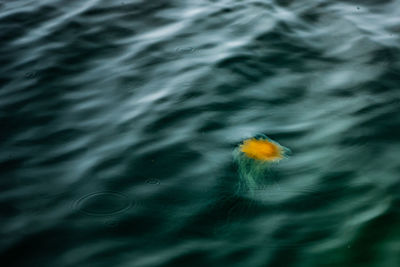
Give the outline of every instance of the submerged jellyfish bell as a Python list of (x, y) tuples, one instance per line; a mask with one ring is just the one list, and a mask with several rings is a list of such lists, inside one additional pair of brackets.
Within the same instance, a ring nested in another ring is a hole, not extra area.
[(240, 180), (239, 187), (240, 191), (250, 192), (254, 192), (264, 187), (266, 183), (271, 183), (267, 180), (272, 178), (272, 167), (277, 164), (281, 160), (287, 158), (291, 152), (289, 149), (272, 140), (264, 135), (259, 135), (245, 140), (234, 150), (234, 158), (238, 165), (238, 168)]
[(262, 139), (253, 138), (244, 140), (240, 147), (240, 151), (244, 153), (248, 157), (257, 160), (267, 162), (276, 162), (286, 157), (287, 157), (287, 148), (285, 148), (273, 141), (268, 138)]

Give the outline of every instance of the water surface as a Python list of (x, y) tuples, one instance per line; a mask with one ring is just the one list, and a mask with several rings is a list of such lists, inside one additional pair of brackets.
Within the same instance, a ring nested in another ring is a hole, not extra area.
[[(264, 266), (364, 266), (394, 267), (400, 264), (400, 181), (400, 114), (400, 64), (399, 1), (233, 1), (181, 1), (89, 0), (75, 1), (57, 0), (37, 1), (0, 1), (0, 165), (1, 185), (0, 256), (4, 266), (76, 267), (227, 266), (253, 267)], [(260, 133), (265, 134), (293, 151), (290, 158), (278, 164), (252, 196), (238, 186), (239, 178), (231, 152), (241, 141)]]

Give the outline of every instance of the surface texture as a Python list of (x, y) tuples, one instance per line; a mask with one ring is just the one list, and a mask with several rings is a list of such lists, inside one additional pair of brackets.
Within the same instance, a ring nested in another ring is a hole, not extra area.
[[(307, 267), (335, 266), (390, 267), (400, 266), (400, 160), (400, 62), (400, 6), (398, 1), (243, 1), (225, 0), (219, 1), (49, 0), (45, 1), (3, 0), (0, 5), (0, 262), (7, 267), (150, 267), (154, 266)], [(237, 167), (233, 161), (232, 151), (242, 141), (262, 132), (293, 151), (291, 157), (275, 166), (250, 196), (240, 184)]]

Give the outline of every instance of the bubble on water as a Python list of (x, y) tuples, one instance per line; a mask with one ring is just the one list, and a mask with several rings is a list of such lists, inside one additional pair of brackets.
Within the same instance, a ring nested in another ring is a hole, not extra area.
[(176, 48), (176, 52), (180, 54), (192, 54), (196, 52), (197, 51), (196, 48), (192, 47), (178, 47), (180, 48)]
[(25, 78), (33, 78), (37, 76), (37, 73), (34, 71), (30, 72), (26, 72), (25, 74)]
[(108, 216), (118, 214), (125, 212), (132, 207), (132, 201), (128, 197), (121, 193), (110, 191), (105, 191), (101, 192), (95, 192), (84, 196), (77, 200), (74, 204), (74, 208), (80, 212), (92, 216)]
[(158, 179), (154, 178), (150, 178), (146, 180), (145, 183), (149, 184), (158, 185), (162, 182)]

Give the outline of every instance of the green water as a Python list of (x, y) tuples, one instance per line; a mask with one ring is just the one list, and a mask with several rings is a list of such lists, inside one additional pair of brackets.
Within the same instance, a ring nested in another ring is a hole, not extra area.
[[(41, 1), (16, 0), (0, 1), (0, 265), (8, 267), (158, 267), (219, 266), (242, 267), (400, 266), (400, 114), (400, 62), (399, 2), (394, 0), (380, 1), (218, 1), (53, 0)], [(241, 186), (240, 169), (232, 153), (241, 141), (258, 134), (265, 134), (291, 150), (291, 156), (275, 165), (263, 176), (258, 172), (257, 185), (250, 188)]]

